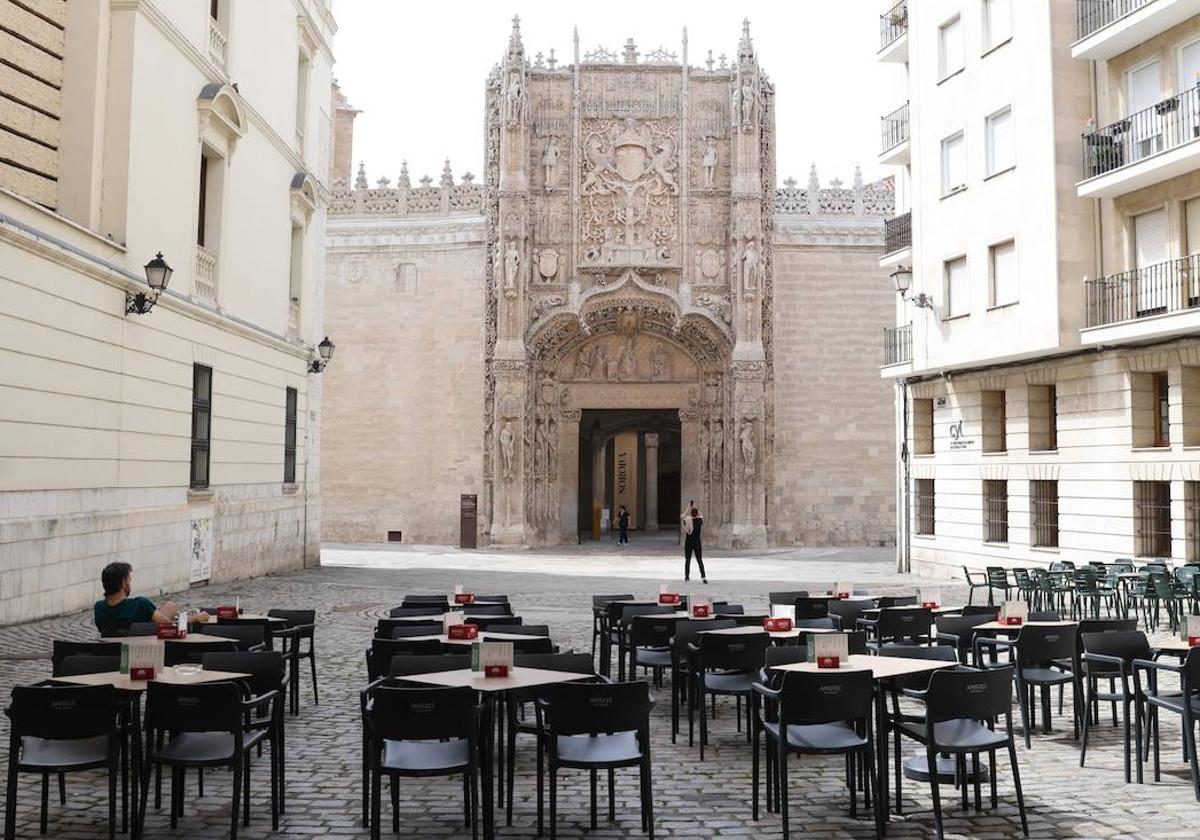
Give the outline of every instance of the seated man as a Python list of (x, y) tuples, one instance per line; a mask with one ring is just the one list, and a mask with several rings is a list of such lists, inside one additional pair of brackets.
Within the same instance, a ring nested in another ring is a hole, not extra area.
[[(114, 636), (127, 629), (132, 623), (152, 621), (159, 624), (169, 624), (174, 622), (178, 614), (178, 606), (171, 600), (158, 607), (149, 599), (143, 596), (131, 596), (132, 576), (132, 565), (124, 562), (112, 562), (104, 568), (101, 575), (104, 597), (96, 602), (94, 608), (94, 623), (102, 636)], [(195, 618), (200, 621), (206, 620), (208, 615), (200, 613)]]

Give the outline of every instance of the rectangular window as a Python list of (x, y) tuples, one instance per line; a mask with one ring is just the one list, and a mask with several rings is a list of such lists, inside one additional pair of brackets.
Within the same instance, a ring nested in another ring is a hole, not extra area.
[(1179, 50), (1179, 79), (1178, 88), (1182, 90), (1200, 83), (1200, 40), (1183, 45)]
[(1058, 482), (1054, 480), (1031, 480), (1030, 485), (1031, 535), (1031, 544), (1036, 547), (1050, 547), (1055, 548), (1059, 546), (1059, 537)]
[(934, 400), (917, 398), (913, 402), (913, 453), (919, 455), (934, 454)]
[(982, 452), (1007, 452), (1006, 437), (1006, 392), (1002, 390), (986, 390), (981, 392), (982, 400)]
[(935, 531), (935, 483), (933, 479), (915, 479), (915, 533), (919, 535), (933, 535)]
[(1200, 198), (1195, 198), (1186, 202), (1184, 206), (1186, 251), (1187, 255), (1200, 254)]
[(1161, 124), (1165, 121), (1152, 115), (1140, 114), (1155, 105), (1162, 100), (1160, 61), (1154, 60), (1128, 72), (1127, 79), (1128, 114), (1131, 118), (1131, 135), (1128, 139), (1131, 161), (1139, 160), (1162, 150)]
[(1008, 543), (1008, 482), (1004, 480), (984, 480), (983, 485), (984, 542)]
[(1141, 557), (1150, 557), (1171, 558), (1171, 517), (1170, 482), (1160, 481), (1134, 481), (1134, 495), (1135, 555)]
[(191, 488), (205, 488), (209, 487), (210, 467), (211, 420), (212, 383), (212, 369), (204, 365), (193, 364), (193, 399), (191, 425), (191, 451), (190, 484)]
[(1169, 396), (1169, 378), (1166, 372), (1152, 373), (1152, 389), (1155, 409), (1154, 424), (1154, 447), (1170, 447)]
[(983, 0), (983, 47), (985, 52), (1011, 39), (1012, 33), (1011, 0)]
[(941, 151), (941, 168), (942, 192), (943, 196), (953, 193), (965, 188), (966, 182), (966, 167), (965, 140), (962, 131), (942, 140)]
[(944, 278), (946, 303), (945, 308), (945, 317), (952, 318), (969, 314), (970, 308), (970, 299), (966, 257), (961, 257), (944, 263)]
[(1028, 398), (1029, 402), (1029, 450), (1034, 451), (1057, 451), (1057, 426), (1056, 385), (1029, 386)]
[(285, 429), (284, 452), (284, 483), (295, 483), (297, 424), (297, 389), (288, 386), (285, 396)]
[(939, 28), (939, 79), (944, 79), (964, 68), (964, 58), (961, 18), (956, 16)]
[(993, 175), (1002, 172), (1015, 166), (1015, 156), (1013, 122), (1011, 107), (1007, 107), (986, 118), (985, 126), (987, 167), (987, 175)]
[[(296, 108), (296, 135), (302, 142), (306, 134), (307, 112), (307, 99), (309, 83), (309, 75), (310, 62), (307, 55), (302, 50), (298, 56), (297, 69)], [(301, 142), (301, 152), (303, 155), (303, 146)]]
[(989, 266), (991, 306), (1001, 306), (1017, 302), (1019, 295), (1015, 242), (1009, 241), (989, 247)]
[(302, 226), (293, 224), (291, 231), (289, 277), (289, 300), (292, 305), (298, 307), (301, 299), (303, 282), (304, 230)]
[(1185, 518), (1186, 560), (1191, 561), (1200, 561), (1200, 481), (1188, 481), (1184, 483), (1185, 497)]
[(197, 244), (203, 247), (206, 243), (206, 220), (208, 209), (208, 181), (209, 159), (202, 154), (200, 160), (199, 179)]

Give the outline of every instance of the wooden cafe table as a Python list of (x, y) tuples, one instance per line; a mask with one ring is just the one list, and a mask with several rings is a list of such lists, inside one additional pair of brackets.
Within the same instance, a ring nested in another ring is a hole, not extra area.
[(466, 669), (404, 676), (403, 681), (450, 687), (468, 686), (478, 692), (484, 701), (484, 719), (480, 728), (481, 798), (483, 809), (483, 840), (493, 840), (495, 828), (493, 786), (493, 760), (503, 786), (504, 772), (503, 739), (499, 752), (494, 747), (496, 700), (510, 691), (571, 682), (593, 678), (592, 674), (571, 673), (527, 667), (513, 667), (507, 677), (486, 677), (483, 673)]
[(889, 820), (889, 797), (887, 701), (887, 696), (880, 683), (900, 677), (929, 673), (959, 666), (957, 662), (899, 657), (886, 657), (856, 654), (848, 656), (848, 661), (838, 669), (822, 669), (814, 662), (803, 662), (772, 666), (770, 670), (783, 672), (792, 671), (812, 673), (858, 671), (870, 671), (875, 682), (876, 730), (877, 796), (881, 805), (878, 811), (884, 824)]

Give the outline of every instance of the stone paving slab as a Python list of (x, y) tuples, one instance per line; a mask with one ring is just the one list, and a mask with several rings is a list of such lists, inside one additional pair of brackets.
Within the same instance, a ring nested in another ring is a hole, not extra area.
[[(590, 598), (593, 593), (625, 591), (650, 595), (679, 568), (670, 552), (459, 552), (451, 549), (359, 550), (343, 547), (326, 552), (331, 566), (251, 581), (196, 589), (177, 598), (196, 605), (240, 597), (246, 609), (309, 607), (318, 611), (317, 651), (322, 704), (314, 707), (307, 673), (302, 682), (302, 715), (288, 720), (289, 809), (277, 834), (270, 833), (266, 761), (256, 764), (252, 785), (252, 825), (238, 832), (244, 838), (327, 836), (365, 838), (370, 834), (360, 823), (358, 690), (366, 683), (364, 655), (375, 621), (407, 593), (448, 592), (456, 583), (510, 595), (515, 611), (531, 623), (547, 623), (562, 649), (590, 650)], [(1163, 716), (1163, 782), (1125, 786), (1119, 732), (1107, 724), (1094, 730), (1086, 769), (1079, 768), (1077, 743), (1071, 738), (1068, 690), (1065, 720), (1055, 715), (1056, 733), (1036, 736), (1031, 750), (1017, 748), (1033, 838), (1195, 838), (1200, 813), (1181, 754), (1178, 719)], [(658, 699), (652, 718), (656, 835), (669, 838), (781, 837), (777, 815), (750, 820), (750, 750), (734, 729), (733, 703), (721, 704), (703, 764), (696, 750), (669, 741), (670, 686), (652, 690)], [(684, 589), (761, 607), (769, 589), (821, 588), (838, 579), (864, 583), (879, 592), (913, 592), (922, 581), (892, 573), (889, 552), (866, 549), (712, 557), (708, 588), (693, 582)], [(790, 764), (792, 828), (807, 838), (873, 838), (870, 820), (850, 820), (841, 761), (806, 757)], [(89, 613), (0, 629), (0, 696), (7, 697), (12, 685), (48, 677), (51, 638), (95, 639)], [(599, 828), (588, 830), (588, 779), (585, 773), (565, 771), (560, 780), (560, 837), (640, 837), (636, 774), (618, 773), (616, 822), (607, 823), (602, 773)], [(400, 836), (411, 838), (469, 838), (462, 824), (461, 784), (451, 778), (402, 782)], [(224, 771), (209, 771), (202, 800), (190, 777), (183, 821), (171, 832), (165, 809), (148, 815), (147, 838), (227, 838), (230, 779)], [(71, 840), (104, 837), (106, 812), (103, 775), (89, 772), (69, 777), (66, 807), (51, 797), (49, 836)], [(943, 788), (947, 837), (998, 838), (1021, 836), (1008, 762), (999, 761), (999, 809), (959, 812), (952, 788)], [(536, 823), (533, 750), (527, 737), (519, 740), (514, 826), (500, 826), (498, 837), (533, 837)], [(928, 786), (904, 782), (904, 817), (893, 817), (889, 838), (931, 838), (933, 825)], [(39, 781), (25, 776), (19, 785), (18, 836), (36, 835)], [(965, 598), (965, 589), (943, 588), (944, 599)], [(390, 836), (390, 815), (385, 795), (383, 837)], [(8, 744), (7, 719), (0, 719), (0, 743)]]

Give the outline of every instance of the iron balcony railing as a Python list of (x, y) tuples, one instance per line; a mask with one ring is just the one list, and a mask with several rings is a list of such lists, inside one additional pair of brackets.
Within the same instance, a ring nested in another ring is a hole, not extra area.
[(911, 211), (898, 216), (884, 220), (884, 254), (891, 254), (911, 246), (912, 242), (911, 219)]
[(881, 50), (886, 48), (907, 32), (908, 26), (908, 0), (902, 0), (880, 16), (881, 40)]
[(881, 118), (881, 152), (887, 152), (909, 139), (909, 102), (905, 104), (891, 113)]
[(1085, 38), (1155, 0), (1077, 0), (1077, 41)]
[(888, 366), (912, 361), (912, 322), (906, 325), (884, 329), (884, 366)]
[(1096, 131), (1087, 131), (1082, 136), (1085, 177), (1090, 178), (1111, 172), (1200, 137), (1200, 86), (1191, 88)]
[(1200, 253), (1181, 258), (1092, 280), (1085, 281), (1086, 303), (1086, 326), (1091, 327), (1108, 325), (1173, 312), (1190, 310), (1200, 307)]

